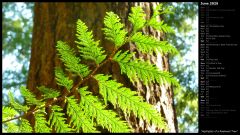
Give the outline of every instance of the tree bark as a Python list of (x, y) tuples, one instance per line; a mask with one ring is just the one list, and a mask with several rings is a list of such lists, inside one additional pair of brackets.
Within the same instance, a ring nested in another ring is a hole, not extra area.
[[(147, 15), (148, 19), (152, 14), (152, 10), (156, 5), (157, 3), (130, 2), (120, 3), (117, 2), (113, 3), (36, 3), (34, 10), (34, 22), (33, 35), (29, 73), (27, 84), (27, 88), (37, 95), (37, 99), (42, 96), (36, 87), (42, 85), (52, 88), (59, 89), (54, 78), (54, 68), (57, 66), (63, 66), (57, 55), (56, 48), (56, 42), (60, 40), (64, 41), (76, 49), (75, 39), (76, 23), (77, 19), (81, 19), (89, 28), (89, 30), (93, 30), (94, 40), (100, 40), (101, 46), (105, 49), (107, 54), (111, 53), (113, 49), (113, 44), (105, 39), (102, 29), (103, 27), (103, 20), (107, 11), (112, 11), (119, 15), (122, 20), (121, 21), (125, 24), (128, 31), (131, 31), (132, 28), (127, 18), (130, 12), (131, 7), (138, 5), (142, 6)], [(121, 75), (119, 66), (115, 63), (109, 63), (98, 71), (97, 73), (112, 74), (113, 78), (124, 84), (125, 86), (137, 91), (145, 98), (147, 102), (154, 105), (161, 115), (165, 117), (166, 121), (171, 132), (177, 132), (176, 116), (174, 115), (173, 98), (173, 93), (171, 87), (166, 85), (164, 86), (160, 86), (156, 84), (144, 87), (142, 83), (131, 84), (126, 75)], [(154, 56), (143, 54), (137, 51), (133, 44), (124, 45), (123, 49), (127, 49), (137, 52), (136, 57), (139, 58), (148, 59), (153, 63), (154, 63), (162, 70), (169, 70), (169, 66), (168, 57), (160, 54), (154, 54)], [(155, 125), (149, 125), (141, 119), (138, 119), (132, 115), (127, 117), (125, 114), (125, 118), (135, 131), (136, 132), (166, 132), (153, 126)], [(162, 40), (163, 38), (163, 34), (149, 28), (141, 30), (146, 34), (150, 34)], [(93, 92), (98, 90), (97, 85), (95, 85), (93, 80), (90, 80), (83, 85), (91, 84)], [(30, 114), (27, 118), (29, 119), (31, 124), (34, 125), (34, 119)], [(92, 64), (88, 62), (85, 62), (91, 69), (94, 68)], [(117, 111), (120, 115), (124, 115), (118, 108)]]

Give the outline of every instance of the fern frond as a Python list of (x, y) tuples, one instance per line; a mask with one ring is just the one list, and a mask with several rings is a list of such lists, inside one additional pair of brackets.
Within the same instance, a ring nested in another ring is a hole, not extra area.
[(44, 113), (40, 111), (40, 112), (35, 113), (35, 123), (34, 128), (36, 133), (50, 133), (52, 129), (50, 129), (47, 121), (44, 114), (42, 114)]
[(100, 93), (104, 98), (105, 99), (111, 102), (114, 106), (118, 105), (123, 111), (125, 113), (130, 114), (131, 110), (137, 117), (142, 118), (148, 122), (148, 123), (152, 122), (153, 123), (157, 126), (162, 128), (166, 130), (167, 128), (163, 118), (154, 108), (154, 107), (147, 103), (148, 102), (143, 102), (143, 100), (141, 96), (137, 96), (137, 92), (133, 91), (132, 92), (129, 88), (123, 87), (123, 85), (119, 83), (118, 83), (114, 80), (109, 80), (109, 76), (105, 76), (101, 74), (99, 74), (95, 76), (95, 77), (98, 82), (99, 85)]
[(164, 7), (162, 3), (161, 3), (157, 5), (155, 9), (154, 7), (153, 14), (152, 18), (154, 18), (159, 15), (166, 14), (173, 14), (174, 13), (173, 10), (173, 6), (170, 6)]
[(77, 33), (76, 35), (79, 41), (74, 41), (80, 45), (78, 47), (82, 57), (86, 59), (94, 60), (97, 64), (101, 63), (106, 57), (107, 56), (102, 53), (106, 52), (102, 50), (102, 47), (99, 47), (99, 41), (95, 41), (93, 40), (93, 36), (92, 31), (88, 32), (88, 28), (87, 28), (86, 24), (79, 19), (78, 19), (77, 23), (77, 27), (76, 31)]
[[(56, 90), (51, 88), (48, 88), (44, 86), (39, 86), (41, 87), (37, 87), (38, 90), (43, 93), (44, 99), (54, 98), (59, 96), (60, 94), (61, 93)], [(71, 85), (70, 86), (67, 85), (69, 88)]]
[(86, 91), (87, 87), (82, 87), (84, 88), (80, 88), (79, 91), (81, 96), (81, 100), (80, 105), (81, 108), (87, 116), (92, 118), (92, 119), (96, 118), (97, 123), (102, 126), (102, 127), (107, 129), (111, 132), (119, 133), (120, 132), (129, 132), (131, 131), (128, 126), (128, 124), (124, 121), (121, 120), (114, 111), (110, 110), (104, 110), (105, 106), (99, 101), (97, 97), (93, 96), (92, 96), (91, 92)]
[(31, 133), (32, 132), (32, 128), (28, 120), (24, 119), (21, 119), (20, 132), (23, 133)]
[(15, 117), (18, 113), (17, 111), (10, 107), (3, 106), (2, 111), (2, 121), (6, 121), (7, 120)]
[(35, 95), (29, 91), (26, 87), (22, 86), (20, 87), (20, 91), (23, 96), (26, 100), (28, 105), (35, 105), (39, 106), (43, 104), (45, 103), (41, 102), (41, 100), (37, 100)]
[(20, 111), (27, 112), (29, 108), (30, 107), (24, 106), (22, 105), (16, 102), (15, 103), (14, 97), (12, 93), (12, 92), (9, 91), (8, 95), (9, 97), (9, 102), (13, 107), (15, 109)]
[(104, 17), (104, 22), (105, 28), (103, 28), (104, 32), (105, 36), (106, 34), (106, 39), (107, 39), (114, 42), (117, 48), (118, 47), (119, 47), (123, 45), (125, 41), (125, 38), (127, 33), (125, 29), (123, 28), (124, 26), (121, 22), (120, 24), (120, 20), (117, 14), (115, 14), (112, 12), (107, 12), (105, 18)]
[(6, 129), (6, 133), (19, 133), (20, 132), (20, 128), (19, 127), (16, 123), (12, 122), (7, 122), (6, 125), (7, 126)]
[(137, 6), (136, 7), (132, 7), (131, 10), (131, 12), (128, 18), (128, 19), (133, 25), (133, 31), (135, 32), (142, 28), (143, 27), (144, 27), (146, 21), (145, 18), (146, 15), (141, 7)]
[(138, 81), (139, 78), (145, 85), (147, 84), (156, 83), (163, 84), (168, 83), (173, 85), (178, 86), (179, 84), (175, 78), (173, 78), (172, 74), (168, 72), (164, 71), (160, 71), (156, 66), (149, 63), (150, 62), (146, 62), (139, 60), (129, 60), (132, 58), (133, 54), (134, 53), (130, 53), (129, 55), (128, 51), (127, 51), (123, 53), (122, 54), (120, 50), (114, 57), (113, 60), (117, 62), (120, 66), (121, 70), (121, 72), (126, 74), (132, 82)]
[(160, 12), (160, 14), (174, 14), (174, 10), (176, 9), (172, 6), (168, 6), (166, 7), (163, 8), (163, 11)]
[(67, 112), (68, 116), (70, 116), (71, 117), (70, 124), (73, 123), (74, 126), (77, 131), (79, 131), (82, 127), (82, 131), (86, 133), (88, 133), (97, 132), (97, 131), (90, 119), (85, 116), (81, 110), (78, 103), (77, 104), (77, 100), (72, 96), (71, 96), (67, 98), (68, 105), (67, 106)]
[(162, 32), (169, 33), (175, 33), (174, 29), (166, 24), (165, 24), (163, 20), (159, 22), (158, 22), (156, 18), (152, 18), (154, 19), (150, 19), (148, 23), (149, 26), (153, 27), (153, 28)]
[(51, 123), (50, 126), (51, 128), (54, 127), (56, 131), (56, 132), (60, 133), (69, 132), (73, 130), (69, 127), (69, 125), (65, 123), (66, 119), (64, 115), (65, 114), (61, 112), (62, 110), (62, 108), (56, 105), (55, 105), (51, 107), (52, 113), (50, 114), (49, 121)]
[(73, 49), (69, 48), (71, 47), (67, 45), (67, 43), (60, 41), (58, 41), (56, 46), (62, 61), (63, 61), (65, 65), (67, 68), (67, 70), (71, 71), (77, 74), (82, 77), (83, 77), (87, 76), (90, 72), (87, 66), (79, 63), (80, 61), (81, 60), (77, 57), (76, 57), (74, 52)]
[(142, 33), (138, 32), (136, 33), (131, 37), (131, 41), (134, 42), (135, 42), (137, 48), (144, 53), (148, 53), (152, 54), (154, 51), (157, 55), (158, 51), (164, 54), (169, 53), (173, 54), (177, 54), (178, 52), (176, 48), (168, 43), (167, 41), (159, 41), (159, 40), (155, 38), (150, 36), (144, 35)]
[(157, 17), (155, 16), (162, 14), (158, 11), (162, 11), (163, 9), (163, 4), (161, 3), (157, 5), (153, 10), (153, 17)]
[(66, 87), (68, 91), (73, 87), (73, 81), (71, 80), (67, 77), (66, 77), (64, 72), (60, 67), (56, 67), (55, 70), (55, 77), (58, 85)]

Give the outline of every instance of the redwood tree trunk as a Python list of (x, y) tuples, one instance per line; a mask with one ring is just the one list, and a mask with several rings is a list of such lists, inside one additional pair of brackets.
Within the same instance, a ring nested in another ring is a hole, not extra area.
[[(34, 11), (34, 21), (33, 36), (29, 74), (27, 84), (27, 88), (36, 94), (39, 99), (41, 97), (40, 93), (36, 88), (37, 86), (44, 85), (51, 88), (61, 89), (56, 84), (54, 77), (54, 68), (57, 66), (63, 66), (59, 59), (56, 52), (56, 42), (60, 40), (68, 42), (72, 47), (76, 46), (75, 42), (75, 27), (77, 19), (80, 19), (86, 23), (90, 30), (93, 30), (94, 39), (102, 41), (100, 43), (109, 55), (113, 48), (113, 44), (105, 39), (102, 31), (103, 25), (103, 19), (107, 11), (112, 11), (119, 15), (122, 19), (122, 23), (126, 24), (126, 28), (131, 32), (131, 26), (127, 18), (128, 15), (132, 6), (141, 5), (146, 13), (148, 18), (152, 14), (152, 10), (156, 5), (158, 3), (145, 3), (141, 2), (137, 3), (128, 3), (130, 2), (120, 3), (114, 3), (36, 3)], [(173, 98), (173, 93), (170, 86), (160, 86), (156, 84), (148, 86), (144, 86), (141, 83), (131, 84), (129, 80), (125, 75), (121, 75), (119, 66), (115, 63), (106, 63), (108, 64), (98, 71), (105, 74), (112, 74), (114, 78), (133, 90), (137, 90), (146, 100), (149, 103), (154, 105), (161, 115), (165, 117), (166, 121), (171, 132), (177, 132), (176, 116), (174, 115)], [(132, 51), (137, 51), (136, 57), (140, 57), (145, 59), (149, 59), (152, 63), (156, 63), (158, 67), (163, 70), (169, 70), (169, 66), (168, 57), (157, 54), (153, 56), (142, 54), (136, 50), (133, 44), (125, 45), (125, 49), (129, 49)], [(125, 116), (125, 118), (135, 130), (135, 132), (165, 132), (148, 124), (140, 119), (140, 120), (131, 115), (132, 116)], [(153, 35), (162, 40), (162, 33), (156, 32), (155, 30), (147, 28), (142, 30), (144, 33)], [(35, 124), (32, 116), (27, 116), (33, 126)], [(92, 84), (93, 89), (96, 87), (90, 79), (86, 84)], [(117, 110), (120, 115), (124, 115), (118, 108)], [(91, 63), (86, 63), (91, 68), (92, 67)]]

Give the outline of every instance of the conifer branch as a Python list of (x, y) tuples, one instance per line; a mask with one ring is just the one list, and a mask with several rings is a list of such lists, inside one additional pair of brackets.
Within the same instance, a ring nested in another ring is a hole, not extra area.
[(120, 47), (119, 48), (115, 48), (112, 53), (111, 53), (107, 59), (106, 59), (95, 68), (87, 77), (83, 78), (83, 80), (79, 81), (77, 84), (72, 87), (72, 91), (73, 91), (77, 90), (79, 86), (88, 80), (93, 77), (94, 74), (98, 71), (100, 67), (104, 66), (107, 62), (111, 61), (116, 53), (119, 49)]
[(118, 116), (117, 118), (117, 114), (111, 110), (107, 110), (103, 109), (106, 107), (98, 100), (98, 98), (92, 95), (91, 92), (86, 91), (87, 87), (84, 87), (79, 89), (79, 93), (81, 94), (81, 99), (80, 106), (84, 113), (89, 117), (93, 119), (96, 119), (97, 123), (101, 125), (104, 129), (105, 128), (109, 129), (109, 131), (117, 133), (122, 132), (130, 132), (131, 130), (126, 122), (121, 120)]
[(134, 33), (144, 27), (144, 26), (146, 22), (145, 18), (146, 16), (146, 15), (143, 10), (140, 6), (135, 6), (137, 7), (132, 7), (131, 10), (131, 12), (128, 18), (128, 19), (133, 25), (133, 33)]
[(168, 43), (167, 41), (160, 41), (154, 37), (146, 35), (141, 34), (143, 33), (138, 32), (136, 33), (132, 36), (131, 41), (135, 43), (138, 50), (139, 50), (144, 53), (147, 53), (152, 54), (154, 51), (157, 55), (160, 51), (160, 53), (165, 54), (169, 53), (173, 54), (177, 54), (178, 52), (176, 48)]
[(119, 83), (118, 83), (114, 80), (109, 80), (109, 76), (105, 76), (101, 74), (99, 74), (95, 76), (96, 81), (97, 80), (99, 85), (100, 93), (104, 98), (105, 104), (109, 101), (116, 107), (117, 105), (122, 109), (124, 113), (130, 114), (132, 110), (136, 117), (142, 118), (148, 122), (149, 123), (151, 122), (156, 125), (165, 130), (167, 130), (167, 127), (163, 117), (154, 109), (154, 107), (149, 104), (145, 102), (144, 102), (142, 97), (137, 95), (137, 92), (133, 91), (132, 92), (129, 88), (123, 87), (123, 85)]
[(22, 105), (14, 101), (14, 97), (12, 93), (13, 92), (8, 91), (10, 92), (8, 93), (10, 105), (12, 105), (14, 109), (15, 108), (17, 110), (24, 111), (22, 112), (27, 112), (28, 109), (29, 111), (29, 107), (25, 106)]
[(31, 133), (32, 131), (32, 127), (30, 125), (29, 121), (25, 119), (21, 119), (20, 132), (23, 133)]
[(77, 130), (75, 131), (80, 131), (81, 128), (83, 132), (88, 132), (86, 133), (93, 132), (97, 132), (97, 131), (90, 119), (91, 118), (86, 117), (84, 113), (81, 110), (79, 104), (78, 104), (76, 99), (72, 96), (71, 96), (67, 98), (68, 103), (67, 108), (67, 113), (71, 118), (71, 119), (69, 124), (73, 124), (75, 129)]
[(102, 47), (99, 47), (99, 41), (95, 41), (93, 40), (93, 36), (92, 31), (88, 32), (88, 28), (87, 28), (86, 24), (79, 19), (78, 18), (77, 25), (77, 35), (76, 33), (77, 39), (80, 41), (74, 41), (78, 44), (79, 52), (80, 52), (82, 57), (86, 59), (93, 60), (98, 64), (102, 62), (106, 57), (107, 56), (102, 53), (106, 52), (102, 50)]
[(119, 47), (123, 45), (125, 41), (125, 38), (127, 33), (125, 29), (123, 28), (124, 26), (124, 24), (120, 23), (120, 19), (118, 15), (112, 12), (107, 12), (105, 18), (104, 17), (104, 22), (105, 28), (103, 28), (104, 34), (106, 35), (106, 39), (111, 40), (109, 41), (113, 41), (117, 48), (118, 47)]
[(61, 133), (61, 132), (65, 133), (63, 132), (68, 132), (72, 131), (72, 130), (68, 124), (66, 124), (66, 118), (62, 116), (64, 116), (64, 113), (60, 112), (62, 111), (62, 108), (56, 105), (54, 105), (51, 107), (52, 113), (50, 115), (49, 120), (51, 129), (54, 125), (54, 127), (56, 131)]
[(35, 95), (30, 92), (26, 87), (22, 86), (21, 85), (20, 90), (21, 94), (26, 98), (26, 100), (29, 105), (35, 105), (39, 106), (43, 104), (44, 103), (40, 100), (37, 100)]
[[(150, 26), (158, 30), (166, 32), (171, 32), (171, 28), (162, 22), (157, 22), (156, 16), (165, 13), (170, 13), (170, 9), (162, 9), (162, 5), (159, 5), (154, 11), (153, 17), (149, 20), (145, 20), (146, 15), (143, 11), (141, 7), (133, 7), (128, 18), (133, 25), (133, 32), (127, 37), (127, 32), (124, 28), (124, 24), (120, 23), (120, 18), (114, 12), (107, 12), (104, 21), (104, 26), (103, 30), (106, 38), (114, 43), (115, 47), (112, 53), (107, 57), (104, 53), (105, 51), (99, 45), (99, 41), (94, 41), (92, 31), (88, 31), (86, 24), (80, 20), (77, 21), (77, 25), (76, 34), (78, 41), (75, 41), (78, 45), (80, 56), (87, 60), (92, 60), (96, 62), (96, 66), (91, 72), (86, 65), (82, 64), (80, 58), (76, 56), (74, 50), (69, 47), (66, 42), (57, 41), (57, 48), (59, 55), (67, 70), (78, 76), (79, 80), (70, 80), (61, 68), (55, 68), (55, 75), (57, 84), (64, 87), (63, 92), (43, 86), (37, 87), (43, 95), (42, 99), (36, 99), (36, 96), (23, 86), (19, 89), (26, 100), (28, 105), (36, 105), (36, 107), (30, 110), (28, 106), (24, 106), (15, 102), (12, 93), (9, 93), (10, 103), (13, 108), (9, 107), (3, 107), (3, 111), (9, 112), (9, 116), (5, 113), (3, 113), (3, 119), (2, 124), (7, 125), (7, 131), (12, 132), (51, 132), (53, 126), (56, 132), (72, 132), (70, 131), (96, 132), (99, 125), (111, 132), (131, 132), (129, 125), (124, 121), (112, 110), (106, 110), (107, 101), (111, 102), (115, 107), (118, 106), (123, 110), (123, 112), (128, 114), (132, 112), (138, 117), (145, 120), (150, 124), (154, 124), (161, 128), (166, 130), (166, 124), (160, 114), (149, 104), (143, 101), (142, 96), (137, 96), (136, 92), (124, 87), (119, 83), (114, 80), (110, 80), (108, 76), (100, 75), (102, 74), (95, 75), (101, 67), (113, 60), (119, 64), (122, 72), (128, 76), (132, 82), (142, 80), (146, 85), (152, 83), (169, 83), (177, 86), (178, 83), (169, 72), (160, 71), (156, 66), (141, 60), (131, 60), (134, 54), (127, 51), (121, 54), (120, 47), (129, 42), (134, 42), (139, 50), (145, 53), (150, 53), (159, 51), (163, 53), (173, 53), (175, 48), (163, 41), (159, 41), (152, 37), (144, 35), (138, 31), (146, 26)], [(98, 81), (100, 93), (102, 95), (105, 105), (102, 104), (102, 100), (100, 100), (90, 92), (87, 91), (87, 87), (79, 88), (83, 83), (94, 77)], [(29, 115), (34, 115), (35, 119), (34, 131), (28, 121), (23, 119)], [(63, 112), (64, 109), (54, 104), (64, 101), (67, 105), (66, 112)], [(52, 108), (48, 122), (45, 118), (45, 108)], [(19, 118), (22, 123), (20, 127), (9, 121), (15, 120)], [(24, 114), (17, 116), (18, 114), (14, 109), (25, 112)], [(80, 94), (81, 98), (74, 98), (73, 94)], [(68, 124), (66, 120), (66, 114), (71, 118)], [(80, 103), (76, 102), (80, 100)]]
[(13, 120), (26, 117), (27, 116), (31, 114), (33, 114), (39, 110), (45, 108), (52, 106), (53, 104), (58, 102), (61, 101), (65, 100), (65, 94), (63, 97), (63, 95), (57, 98), (55, 98), (50, 102), (48, 102), (43, 106), (36, 108), (33, 110), (29, 111), (24, 114), (17, 116), (16, 117), (1, 121), (3, 122), (1, 123), (6, 123)]
[(21, 115), (19, 116), (5, 120), (6, 121), (2, 121), (2, 124), (9, 122), (13, 120), (15, 120), (23, 117), (25, 115)]
[(122, 54), (120, 50), (114, 57), (113, 60), (117, 62), (120, 66), (121, 70), (121, 72), (126, 74), (132, 82), (135, 82), (141, 80), (145, 85), (153, 83), (165, 84), (168, 83), (178, 87), (179, 85), (178, 81), (173, 77), (171, 73), (165, 71), (161, 71), (156, 67), (157, 66), (149, 63), (151, 62), (146, 62), (139, 59), (133, 60), (131, 60), (134, 53), (130, 53), (127, 51), (126, 51), (123, 53)]
[(49, 99), (57, 97), (60, 95), (60, 92), (54, 89), (45, 87), (46, 86), (44, 86), (37, 87), (38, 90), (43, 93), (44, 99), (45, 101), (45, 99)]
[(35, 116), (35, 124), (34, 128), (36, 133), (50, 133), (52, 129), (49, 128), (49, 125), (46, 119), (44, 113), (46, 112), (42, 110), (43, 111), (37, 111), (34, 116)]
[(62, 61), (63, 61), (68, 70), (73, 72), (82, 77), (84, 77), (88, 75), (90, 71), (89, 70), (87, 66), (82, 64), (80, 64), (80, 58), (79, 58), (75, 56), (75, 52), (67, 45), (67, 43), (60, 41), (58, 41), (56, 46)]

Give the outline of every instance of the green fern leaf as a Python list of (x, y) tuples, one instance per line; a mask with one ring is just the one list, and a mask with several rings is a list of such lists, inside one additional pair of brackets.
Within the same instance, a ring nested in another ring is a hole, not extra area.
[(151, 17), (156, 17), (157, 15), (161, 15), (161, 11), (163, 10), (163, 4), (161, 3), (157, 5), (153, 10), (153, 16)]
[(93, 60), (98, 64), (102, 62), (106, 57), (106, 55), (103, 55), (104, 52), (100, 46), (99, 48), (99, 41), (94, 42), (93, 37), (92, 31), (88, 32), (88, 28), (87, 28), (86, 24), (79, 19), (77, 22), (77, 33), (76, 35), (79, 41), (74, 41), (79, 44), (78, 48), (79, 48), (81, 55), (83, 58)]
[(136, 33), (132, 36), (131, 41), (134, 42), (135, 42), (137, 49), (143, 52), (144, 53), (148, 53), (152, 54), (154, 51), (157, 55), (158, 51), (164, 54), (169, 53), (173, 54), (177, 54), (178, 53), (177, 49), (173, 46), (167, 43), (169, 42), (165, 41), (159, 41), (159, 40), (155, 38), (150, 36), (142, 35), (143, 34), (139, 32), (137, 33)]
[(175, 8), (172, 6), (168, 6), (164, 8), (162, 12), (159, 13), (161, 14), (174, 14), (174, 12)]
[(51, 129), (54, 125), (56, 132), (60, 133), (64, 133), (72, 131), (72, 130), (69, 126), (69, 125), (65, 123), (66, 119), (64, 116), (64, 113), (60, 112), (62, 111), (62, 108), (58, 107), (60, 106), (55, 105), (51, 107), (52, 111), (51, 115), (50, 113), (49, 121), (51, 124), (50, 123)]
[(3, 106), (2, 111), (2, 121), (6, 121), (7, 120), (15, 117), (18, 113), (17, 111), (10, 107)]
[(133, 29), (134, 33), (143, 27), (144, 27), (146, 21), (145, 18), (146, 15), (141, 7), (137, 6), (138, 7), (133, 7), (131, 8), (131, 12), (128, 18), (128, 19), (133, 25)]
[(103, 128), (107, 128), (110, 132), (120, 133), (118, 132), (129, 132), (131, 131), (128, 126), (128, 124), (124, 121), (120, 120), (116, 113), (111, 110), (104, 110), (105, 106), (99, 101), (97, 97), (93, 96), (92, 96), (91, 92), (86, 91), (87, 87), (82, 87), (84, 88), (80, 88), (79, 90), (81, 97), (80, 107), (81, 107), (86, 115), (87, 116), (92, 118), (92, 119), (96, 118), (97, 123), (103, 127)]
[(166, 14), (173, 14), (174, 13), (173, 10), (174, 9), (173, 6), (170, 6), (164, 7), (162, 3), (160, 4), (159, 4), (155, 7), (157, 8), (154, 8), (153, 12), (153, 16), (150, 18), (154, 18), (159, 15)]
[(23, 96), (23, 98), (24, 96), (26, 100), (28, 105), (35, 105), (39, 106), (45, 103), (41, 102), (41, 100), (37, 100), (35, 95), (30, 92), (26, 87), (22, 86), (20, 88), (20, 91)]
[(122, 54), (120, 50), (114, 57), (113, 60), (117, 62), (120, 65), (121, 71), (122, 72), (126, 74), (132, 82), (138, 81), (139, 78), (145, 85), (147, 84), (156, 83), (163, 84), (168, 83), (173, 85), (178, 86), (179, 84), (175, 78), (173, 78), (172, 74), (168, 72), (164, 71), (160, 71), (156, 66), (149, 63), (150, 62), (146, 62), (139, 60), (130, 60), (134, 54), (132, 53), (129, 54), (128, 51), (127, 51), (123, 53)]
[(9, 97), (9, 102), (13, 107), (14, 108), (17, 110), (27, 112), (29, 108), (30, 107), (24, 106), (22, 105), (16, 102), (15, 103), (14, 97), (12, 93), (12, 92), (9, 91), (8, 95)]
[(32, 128), (29, 122), (27, 122), (29, 121), (25, 119), (21, 119), (20, 132), (23, 133), (31, 133), (32, 132)]
[(105, 14), (107, 14), (104, 19), (104, 22), (105, 28), (103, 28), (104, 32), (105, 36), (106, 34), (106, 39), (107, 39), (114, 42), (117, 48), (118, 47), (119, 47), (123, 45), (125, 41), (126, 34), (127, 34), (126, 30), (124, 30), (124, 26), (121, 22), (120, 24), (120, 20), (118, 16), (119, 15), (117, 15), (112, 12), (108, 12)]
[(6, 122), (6, 127), (7, 125), (6, 129), (6, 133), (19, 133), (20, 132), (20, 128), (19, 127), (16, 123), (12, 122), (8, 122), (7, 124)]
[(60, 67), (56, 67), (55, 69), (55, 73), (56, 79), (58, 85), (66, 87), (68, 91), (73, 87), (73, 81), (71, 80), (67, 77), (66, 77), (64, 72)]
[[(43, 93), (44, 99), (54, 98), (59, 96), (60, 94), (61, 93), (56, 90), (51, 88), (48, 88), (44, 86), (41, 86), (36, 88)], [(70, 87), (71, 85), (68, 86), (67, 84), (68, 88), (72, 88)]]
[(73, 123), (74, 126), (77, 131), (79, 131), (82, 127), (82, 131), (86, 133), (88, 133), (97, 132), (97, 131), (90, 119), (85, 116), (81, 110), (78, 103), (77, 103), (76, 99), (72, 96), (71, 96), (67, 98), (68, 103), (67, 108), (67, 112), (68, 116), (70, 116), (71, 117), (70, 124)]
[(109, 80), (109, 76), (105, 76), (101, 74), (99, 74), (94, 77), (97, 79), (99, 85), (100, 93), (104, 98), (105, 99), (111, 102), (114, 106), (118, 105), (123, 111), (125, 113), (130, 114), (131, 110), (137, 117), (142, 118), (148, 122), (148, 123), (152, 122), (153, 123), (159, 127), (166, 130), (167, 128), (163, 118), (154, 108), (154, 107), (149, 104), (145, 102), (143, 102), (143, 100), (141, 96), (137, 96), (137, 92), (133, 91), (132, 92), (129, 88), (123, 87), (123, 85), (119, 83), (118, 83), (114, 80)]
[(175, 33), (173, 29), (171, 27), (166, 24), (164, 24), (164, 21), (162, 21), (158, 22), (157, 20), (157, 16), (158, 16), (165, 13), (166, 14), (171, 14), (173, 13), (171, 9), (173, 8), (170, 6), (167, 8), (163, 9), (163, 4), (158, 4), (160, 5), (156, 5), (158, 6), (154, 9), (153, 14), (149, 21), (148, 20), (147, 25), (153, 27), (153, 28), (162, 32), (169, 33)]
[(43, 115), (44, 111), (40, 111), (36, 113), (35, 114), (35, 123), (34, 128), (36, 133), (50, 133), (51, 131), (51, 129), (50, 129), (47, 121), (44, 114)]
[(65, 42), (59, 41), (57, 43), (57, 49), (61, 58), (61, 59), (64, 63), (67, 68), (67, 70), (71, 71), (77, 74), (82, 77), (83, 77), (87, 76), (90, 72), (87, 66), (82, 64), (79, 64), (80, 60), (79, 58), (75, 56), (73, 49), (70, 48)]
[(158, 22), (156, 18), (152, 18), (154, 19), (150, 19), (148, 23), (149, 26), (153, 27), (153, 28), (162, 32), (169, 33), (175, 33), (174, 29), (166, 24), (165, 24), (163, 20), (159, 22)]

